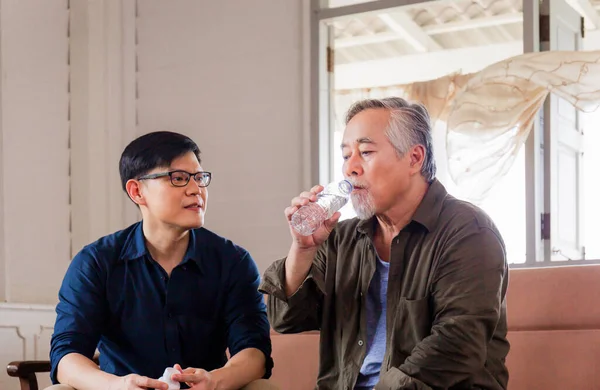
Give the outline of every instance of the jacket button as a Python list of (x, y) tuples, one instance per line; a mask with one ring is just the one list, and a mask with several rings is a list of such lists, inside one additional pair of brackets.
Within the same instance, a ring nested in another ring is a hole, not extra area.
[(359, 340), (358, 343), (359, 346), (363, 346), (364, 344), (363, 340)]

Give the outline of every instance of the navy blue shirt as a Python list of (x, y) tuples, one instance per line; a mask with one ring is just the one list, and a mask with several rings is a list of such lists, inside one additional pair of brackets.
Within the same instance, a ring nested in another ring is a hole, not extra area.
[(246, 348), (257, 348), (266, 355), (266, 379), (270, 376), (272, 366), (270, 332), (263, 295), (257, 291), (260, 279), (256, 265), (247, 251), (227, 240), (203, 228), (190, 231), (189, 245), (183, 261), (173, 269), (170, 278), (160, 265), (152, 259), (147, 249), (140, 221), (126, 229), (105, 237), (85, 247), (75, 256), (68, 269), (59, 292), (56, 322), (51, 342), (51, 380), (57, 384), (57, 368), (60, 358), (75, 351), (91, 359), (97, 347), (100, 353), (100, 367), (103, 371), (120, 376), (134, 373), (156, 379), (160, 377), (166, 368), (178, 363), (184, 367), (193, 367), (211, 370), (222, 367), (227, 362), (226, 349), (233, 355)]

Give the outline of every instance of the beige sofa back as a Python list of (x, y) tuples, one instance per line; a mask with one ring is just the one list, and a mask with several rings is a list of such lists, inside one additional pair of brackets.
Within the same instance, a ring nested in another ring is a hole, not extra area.
[[(600, 389), (600, 265), (526, 269), (511, 269), (507, 300), (510, 351), (507, 361), (510, 375), (509, 390), (559, 390), (570, 389), (577, 390)], [(272, 332), (274, 367), (272, 380), (284, 390), (313, 390), (318, 371), (319, 339), (318, 331), (293, 335), (283, 335)]]
[(547, 390), (560, 389), (572, 389), (577, 390), (600, 389), (600, 266), (596, 265), (511, 270), (507, 302), (509, 333), (511, 348), (507, 361), (510, 375), (509, 386), (510, 390), (541, 389)]

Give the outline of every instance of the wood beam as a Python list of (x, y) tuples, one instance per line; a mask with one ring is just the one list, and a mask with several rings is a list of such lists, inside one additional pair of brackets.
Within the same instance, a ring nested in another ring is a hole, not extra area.
[(391, 14), (385, 13), (378, 15), (381, 20), (388, 25), (388, 27), (399, 35), (417, 51), (421, 53), (426, 52), (443, 50), (443, 47), (432, 38), (407, 14), (403, 12), (399, 12)]

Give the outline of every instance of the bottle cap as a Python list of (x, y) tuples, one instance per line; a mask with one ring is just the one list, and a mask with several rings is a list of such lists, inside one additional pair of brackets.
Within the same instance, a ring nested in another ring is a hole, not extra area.
[(347, 180), (343, 180), (339, 182), (338, 188), (341, 193), (345, 194), (349, 194), (351, 193), (353, 189), (353, 185)]

